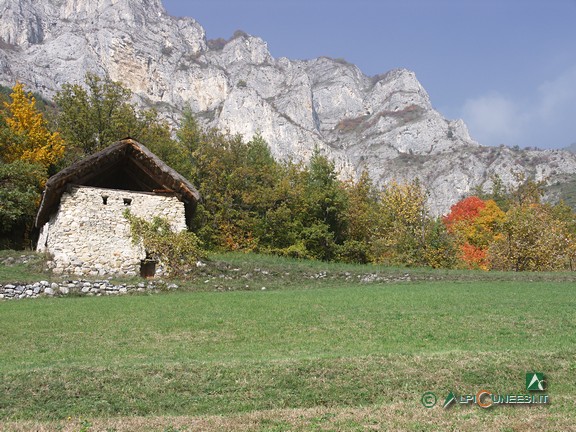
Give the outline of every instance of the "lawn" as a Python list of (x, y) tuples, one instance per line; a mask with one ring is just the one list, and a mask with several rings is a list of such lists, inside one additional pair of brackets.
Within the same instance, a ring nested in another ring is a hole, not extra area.
[[(237, 256), (229, 256), (229, 272), (185, 283), (181, 291), (167, 294), (114, 297), (79, 297), (0, 302), (0, 417), (6, 430), (165, 431), (228, 430), (248, 431), (321, 430), (478, 430), (575, 430), (576, 340), (576, 300), (573, 283), (534, 277), (479, 276), (474, 281), (457, 272), (443, 281), (436, 272), (416, 271), (404, 282), (405, 270), (391, 270), (389, 277), (366, 279), (375, 269), (360, 266), (342, 267), (259, 258), (246, 269)], [(483, 389), (503, 394), (526, 394), (525, 377), (530, 370), (546, 374), (550, 404), (545, 406), (500, 406), (485, 410), (477, 406), (454, 406), (445, 410), (441, 406), (448, 393), (474, 394)], [(422, 394), (430, 390), (438, 396), (438, 405), (429, 410), (421, 405)], [(258, 274), (244, 284), (246, 273)], [(225, 275), (237, 273), (242, 275), (233, 280)]]

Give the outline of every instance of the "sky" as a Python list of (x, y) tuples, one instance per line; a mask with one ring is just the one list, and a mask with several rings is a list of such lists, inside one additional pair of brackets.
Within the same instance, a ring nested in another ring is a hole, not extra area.
[(324, 56), (344, 59), (356, 65), (368, 76), (384, 73), (394, 68), (405, 68), (413, 71), (430, 96), (432, 105), (448, 119), (464, 119), (473, 138), (484, 145), (501, 145), (546, 148), (560, 148), (576, 143), (576, 0), (225, 0), (162, 0), (169, 15), (192, 17), (204, 27), (208, 39), (229, 38), (238, 29), (265, 40), (274, 58), (308, 59)]

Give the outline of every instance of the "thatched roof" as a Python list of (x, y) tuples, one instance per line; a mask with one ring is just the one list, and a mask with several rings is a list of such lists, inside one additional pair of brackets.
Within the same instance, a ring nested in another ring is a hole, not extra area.
[(68, 167), (51, 177), (47, 181), (38, 213), (36, 219), (36, 226), (41, 227), (48, 221), (51, 215), (57, 211), (62, 195), (69, 185), (78, 185), (127, 190), (166, 193), (172, 193), (185, 203), (187, 225), (189, 225), (197, 203), (200, 199), (200, 193), (184, 177), (168, 166), (147, 148), (130, 137), (113, 144), (107, 148), (88, 157)]

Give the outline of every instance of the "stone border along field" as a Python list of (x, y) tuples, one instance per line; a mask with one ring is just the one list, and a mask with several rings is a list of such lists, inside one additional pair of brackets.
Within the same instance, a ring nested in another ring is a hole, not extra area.
[[(83, 279), (79, 280), (73, 280), (51, 281), (43, 280), (25, 283), (21, 282), (0, 283), (0, 300), (16, 300), (20, 299), (45, 297), (76, 296), (90, 296), (119, 295), (131, 293), (152, 293), (169, 290), (173, 290), (179, 288), (178, 284), (171, 283), (161, 280), (142, 280), (141, 282), (121, 283), (114, 283), (110, 280), (90, 280)], [(32, 255), (22, 255), (16, 258), (14, 257), (7, 257), (0, 260), (0, 266), (26, 265), (36, 257)]]
[[(35, 276), (21, 280), (0, 280), (0, 300), (14, 300), (47, 297), (88, 296), (100, 296), (134, 294), (149, 294), (180, 290), (211, 291), (265, 290), (267, 281), (274, 286), (293, 285), (299, 281), (314, 280), (320, 283), (324, 281), (338, 281), (364, 284), (383, 283), (450, 281), (470, 282), (475, 281), (521, 281), (528, 282), (539, 281), (576, 282), (576, 272), (545, 273), (517, 272), (492, 272), (461, 270), (444, 270), (405, 268), (389, 268), (378, 266), (299, 261), (295, 260), (290, 266), (290, 273), (286, 273), (286, 266), (262, 261), (256, 263), (257, 267), (251, 264), (252, 258), (249, 254), (239, 259), (235, 255), (223, 256), (197, 263), (196, 272), (188, 279), (184, 280), (131, 278), (124, 281), (113, 277), (94, 279), (80, 278), (76, 275), (53, 275), (49, 270), (37, 272)], [(22, 254), (0, 258), (0, 267), (25, 266), (38, 261), (38, 254)]]
[[(42, 297), (89, 296), (118, 295), (140, 293), (156, 293), (176, 290), (180, 288), (179, 284), (160, 279), (150, 279), (139, 282), (121, 283), (113, 283), (111, 276), (108, 280), (104, 279), (93, 280), (79, 279), (56, 281), (50, 281), (44, 280), (25, 283), (20, 282), (0, 283), (0, 300), (9, 300), (30, 299)], [(251, 290), (249, 283), (255, 278), (265, 279), (289, 277), (289, 275), (277, 273), (258, 268), (247, 271), (224, 263), (212, 263), (207, 271), (201, 271), (208, 264), (198, 261), (197, 266), (200, 270), (196, 275), (196, 283), (202, 283), (208, 290), (225, 291), (240, 289)], [(406, 273), (395, 275), (381, 275), (377, 273), (370, 273), (355, 275), (349, 272), (340, 272), (330, 274), (326, 271), (317, 271), (304, 275), (305, 279), (323, 280), (328, 279), (340, 279), (348, 281), (356, 281), (360, 283), (389, 282), (408, 282), (412, 280), (410, 274)], [(27, 264), (35, 256), (22, 255), (18, 258), (10, 257), (0, 259), (0, 265), (6, 266)], [(247, 283), (232, 287), (226, 285), (226, 281), (239, 280)], [(258, 289), (267, 289), (263, 287)]]
[(114, 284), (109, 281), (103, 280), (97, 281), (75, 280), (64, 282), (54, 282), (42, 281), (29, 284), (19, 284), (21, 283), (0, 285), (0, 300), (23, 299), (28, 298), (49, 297), (73, 295), (97, 296), (108, 295), (119, 295), (131, 293), (152, 293), (180, 288), (175, 284), (167, 284), (162, 281), (155, 282), (155, 281), (142, 282), (135, 284)]

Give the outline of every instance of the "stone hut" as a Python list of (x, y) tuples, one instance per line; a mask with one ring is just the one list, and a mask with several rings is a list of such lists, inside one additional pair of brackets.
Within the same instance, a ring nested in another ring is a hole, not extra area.
[(199, 193), (185, 178), (169, 167), (143, 145), (132, 139), (127, 138), (62, 170), (47, 181), (36, 220), (40, 233), (37, 250), (50, 253), (52, 257), (50, 265), (55, 273), (100, 276), (108, 275), (153, 276), (161, 272), (161, 266), (149, 259), (143, 247), (132, 243), (129, 223), (124, 214), (126, 209), (136, 216), (151, 220), (155, 215), (168, 219), (174, 232), (187, 229), (200, 197)]

